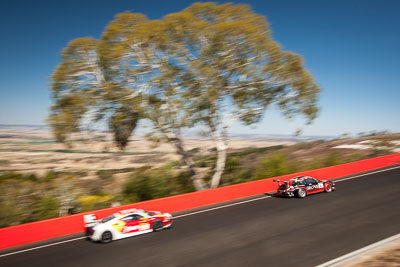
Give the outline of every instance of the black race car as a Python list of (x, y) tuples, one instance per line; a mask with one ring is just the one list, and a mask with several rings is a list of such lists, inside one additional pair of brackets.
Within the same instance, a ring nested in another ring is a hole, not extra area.
[(278, 183), (277, 195), (282, 196), (288, 197), (292, 197), (297, 196), (295, 197), (303, 198), (308, 195), (316, 193), (325, 192), (329, 193), (335, 190), (335, 184), (333, 181), (323, 180), (319, 180), (315, 178), (308, 176), (298, 176), (293, 178), (292, 178), (287, 181), (273, 180)]

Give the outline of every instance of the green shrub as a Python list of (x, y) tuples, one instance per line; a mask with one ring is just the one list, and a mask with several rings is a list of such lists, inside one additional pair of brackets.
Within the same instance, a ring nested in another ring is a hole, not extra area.
[(113, 197), (109, 195), (88, 195), (86, 196), (82, 196), (78, 197), (78, 201), (80, 205), (82, 212), (95, 210), (110, 207), (113, 199)]
[(116, 173), (112, 170), (100, 170), (96, 172), (96, 173), (98, 177), (103, 179), (106, 180), (111, 179), (113, 178), (113, 174)]
[(28, 174), (26, 175), (18, 173), (12, 172), (6, 172), (1, 174), (0, 175), (0, 182), (7, 180), (24, 181), (38, 182), (39, 181), (38, 177), (34, 174)]
[(336, 151), (331, 151), (333, 152), (330, 152), (325, 160), (324, 164), (323, 162), (323, 167), (326, 167), (338, 165), (344, 163), (344, 161), (340, 159)]
[(257, 164), (254, 176), (254, 179), (260, 179), (279, 176), (296, 172), (298, 168), (294, 162), (290, 162), (286, 154), (278, 152), (276, 152), (267, 156)]
[(18, 180), (22, 179), (23, 175), (19, 173), (11, 172), (5, 172), (0, 175), (0, 182), (7, 180)]
[(228, 156), (226, 160), (225, 170), (223, 170), (227, 173), (231, 173), (236, 172), (234, 171), (240, 167), (240, 158), (237, 156)]
[(11, 204), (4, 201), (0, 201), (0, 227), (7, 227), (13, 225), (19, 224), (21, 221), (21, 215), (22, 213), (19, 208)]
[(216, 155), (212, 154), (213, 155), (209, 155), (200, 157), (196, 157), (194, 158), (195, 162), (195, 167), (200, 167), (204, 168), (205, 167), (209, 167), (214, 168), (216, 160)]
[(154, 170), (150, 170), (145, 172), (134, 172), (124, 185), (122, 192), (122, 198), (124, 203), (130, 203), (164, 197), (179, 194), (195, 191), (186, 172), (181, 172), (175, 173), (162, 168)]
[(36, 217), (37, 220), (42, 220), (47, 219), (54, 218), (59, 216), (60, 204), (58, 199), (53, 196), (48, 196), (40, 199), (39, 204), (39, 205)]
[(153, 174), (145, 174), (140, 176), (132, 178), (128, 180), (124, 187), (123, 192), (123, 198), (124, 202), (134, 202), (148, 200), (165, 196), (168, 196), (168, 188), (167, 177), (159, 177)]
[(246, 168), (248, 169), (239, 169), (235, 174), (230, 176), (230, 179), (227, 179), (223, 180), (223, 185), (237, 184), (240, 183), (247, 182), (252, 180), (253, 172), (254, 171), (250, 168)]
[(48, 182), (58, 177), (59, 175), (58, 173), (53, 171), (49, 171), (45, 176), (44, 178), (44, 182)]

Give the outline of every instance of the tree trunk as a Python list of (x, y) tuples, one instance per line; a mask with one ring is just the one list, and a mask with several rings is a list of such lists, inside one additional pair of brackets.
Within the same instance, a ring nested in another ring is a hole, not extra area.
[[(187, 169), (190, 176), (191, 181), (196, 191), (208, 189), (199, 175), (196, 171), (194, 167), (194, 163), (190, 154), (185, 150), (183, 141), (179, 133), (173, 129), (169, 129), (157, 120), (155, 120), (157, 127), (168, 141), (172, 143), (176, 150), (176, 153), (181, 156), (183, 161), (185, 164)], [(177, 127), (174, 128), (177, 129)]]
[(215, 188), (219, 186), (222, 174), (225, 168), (227, 155), (228, 141), (227, 143), (228, 138), (227, 135), (229, 127), (237, 120), (250, 114), (258, 111), (263, 109), (261, 108), (255, 108), (242, 113), (236, 115), (226, 122), (224, 124), (219, 134), (217, 128), (213, 122), (215, 120), (211, 115), (208, 119), (208, 125), (211, 132), (211, 136), (214, 141), (217, 151), (217, 160), (216, 164), (215, 171), (211, 180), (211, 188)]
[(217, 160), (216, 164), (215, 171), (211, 180), (211, 188), (215, 188), (219, 186), (222, 174), (225, 168), (226, 162), (227, 145), (224, 137), (220, 136), (217, 132), (213, 132), (211, 135), (215, 143), (215, 144), (217, 151)]
[(175, 135), (173, 138), (170, 138), (170, 141), (172, 141), (176, 149), (178, 154), (181, 155), (182, 159), (184, 162), (189, 173), (192, 183), (196, 190), (197, 191), (203, 190), (207, 189), (203, 181), (196, 171), (194, 167), (194, 163), (191, 156), (184, 148), (183, 146), (183, 142), (181, 138)]

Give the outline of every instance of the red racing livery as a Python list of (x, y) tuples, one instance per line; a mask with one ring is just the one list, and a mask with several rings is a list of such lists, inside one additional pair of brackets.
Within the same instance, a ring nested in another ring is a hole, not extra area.
[(100, 241), (103, 243), (108, 243), (114, 240), (130, 237), (151, 232), (159, 231), (163, 229), (170, 228), (172, 225), (172, 215), (168, 213), (164, 213), (159, 211), (146, 211), (139, 209), (128, 209), (113, 214), (99, 221), (94, 214), (88, 214), (84, 215), (84, 221), (86, 229), (86, 234), (88, 238), (94, 241)]
[(287, 181), (273, 180), (278, 182), (278, 186), (277, 195), (282, 196), (288, 197), (292, 197), (297, 196), (295, 197), (303, 198), (308, 195), (316, 193), (325, 192), (329, 193), (335, 190), (335, 183), (332, 181), (322, 180), (322, 181), (312, 177), (308, 176), (297, 176)]

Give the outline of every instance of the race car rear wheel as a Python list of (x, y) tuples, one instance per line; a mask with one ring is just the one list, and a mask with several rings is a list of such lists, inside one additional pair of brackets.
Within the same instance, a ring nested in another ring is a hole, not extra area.
[(103, 233), (101, 237), (101, 242), (104, 243), (108, 243), (112, 241), (112, 233), (110, 231), (107, 231), (103, 232)]
[(301, 188), (299, 190), (298, 188), (296, 195), (298, 196), (296, 197), (302, 198), (306, 197), (307, 193), (305, 189)]
[(162, 222), (158, 220), (158, 221), (153, 222), (152, 227), (154, 232), (156, 232), (162, 230), (164, 225), (163, 224)]
[(332, 192), (332, 185), (330, 183), (326, 183), (325, 186), (325, 192), (329, 193)]

